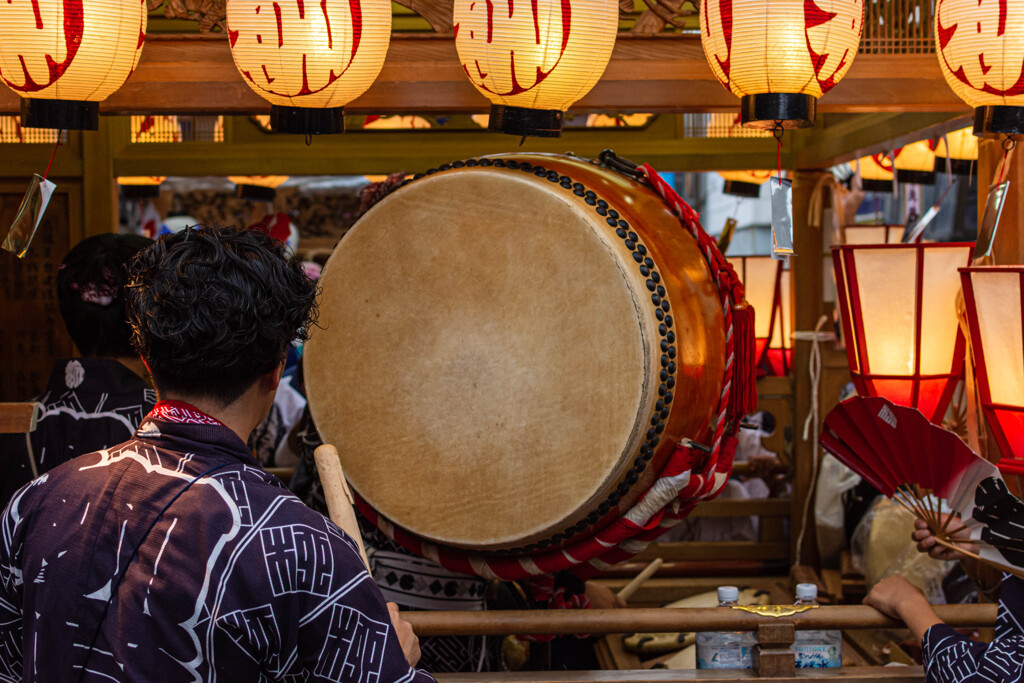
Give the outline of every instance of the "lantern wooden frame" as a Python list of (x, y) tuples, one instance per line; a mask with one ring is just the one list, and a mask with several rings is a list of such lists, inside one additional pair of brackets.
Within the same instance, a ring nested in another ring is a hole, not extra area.
[[(1009, 266), (968, 267), (960, 269), (966, 313), (974, 362), (976, 383), (983, 412), (994, 437), (1004, 458), (1024, 458), (1024, 401), (1014, 404), (997, 401), (994, 395), (991, 378), (993, 370), (1001, 374), (1007, 374), (1007, 368), (993, 369), (992, 347), (986, 352), (986, 346), (996, 341), (985, 337), (978, 304), (981, 299), (977, 295), (975, 277), (985, 278), (991, 275), (1009, 276), (1000, 279), (1010, 280), (1016, 275), (1018, 301), (1000, 299), (997, 305), (1002, 309), (1010, 307), (1009, 323), (1013, 325), (1013, 314), (1019, 317), (1017, 333), (1021, 339), (999, 340), (1004, 348), (997, 354), (1002, 361), (1007, 346), (1016, 351), (1022, 368), (1009, 367), (1009, 373), (1024, 372), (1024, 265)], [(1008, 320), (1004, 314), (1001, 319)]]
[[(857, 246), (872, 244), (899, 244), (906, 229), (904, 225), (892, 224), (853, 224), (842, 226), (842, 245)], [(885, 235), (884, 241), (864, 239), (872, 231), (884, 231)]]
[[(946, 282), (950, 291), (948, 326), (956, 329), (949, 367), (941, 372), (922, 373), (922, 352), (924, 347), (922, 318), (926, 308), (929, 315), (935, 315), (934, 294), (925, 302), (925, 271), (927, 254), (951, 249), (962, 250), (963, 265), (969, 263), (973, 243), (928, 243), (922, 244), (866, 245), (837, 246), (832, 248), (834, 271), (849, 365), (854, 384), (860, 395), (883, 396), (896, 403), (917, 408), (932, 422), (939, 424), (952, 397), (956, 382), (961, 377), (967, 342), (955, 321), (954, 296), (956, 271), (948, 275), (955, 282)], [(913, 339), (908, 340), (908, 354), (912, 359), (912, 371), (905, 373), (888, 373), (872, 367), (871, 348), (875, 343), (884, 348), (884, 344), (873, 338), (870, 346), (867, 339), (861, 277), (858, 273), (857, 252), (886, 250), (894, 254), (901, 250), (913, 253), (915, 269), (913, 276)], [(930, 348), (935, 348), (934, 341), (930, 340)], [(954, 253), (949, 258), (958, 258)]]

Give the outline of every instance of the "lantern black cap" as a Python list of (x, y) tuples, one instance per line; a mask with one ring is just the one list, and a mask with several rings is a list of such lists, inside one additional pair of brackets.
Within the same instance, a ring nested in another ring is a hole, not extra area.
[(264, 186), (248, 184), (236, 184), (236, 196), (241, 199), (253, 201), (273, 202), (276, 197), (276, 189)]
[[(966, 176), (973, 174), (973, 168), (977, 162), (969, 159), (950, 159), (950, 169), (952, 174)], [(933, 170), (937, 173), (945, 173), (946, 169), (946, 158), (937, 156)]]
[(91, 101), (22, 98), (21, 103), (21, 126), (29, 128), (40, 128), (64, 130), (98, 130), (99, 103)]
[(778, 125), (785, 129), (794, 129), (812, 127), (815, 121), (816, 111), (816, 99), (811, 95), (796, 93), (764, 93), (744, 96), (741, 99), (741, 123), (745, 127), (767, 130), (773, 129)]
[(934, 171), (924, 171), (916, 170), (896, 169), (898, 183), (918, 184), (923, 185), (934, 185), (936, 180), (936, 175)]
[(1024, 107), (994, 105), (975, 108), (975, 114), (973, 131), (975, 136), (986, 138), (1000, 138), (1007, 135), (1024, 135)]
[(277, 133), (308, 135), (336, 134), (345, 132), (343, 107), (329, 108), (311, 108), (271, 105), (271, 129)]
[(500, 105), (492, 105), (490, 111), (488, 130), (516, 136), (551, 137), (560, 137), (562, 124), (563, 112), (559, 110), (546, 110)]
[(862, 179), (862, 189), (867, 192), (886, 193), (891, 193), (893, 190), (893, 180), (873, 179)]
[(760, 194), (761, 185), (742, 181), (732, 180), (726, 180), (724, 186), (723, 193), (730, 195), (749, 198), (757, 198)]
[(122, 197), (127, 200), (135, 200), (154, 199), (160, 196), (160, 185), (122, 185), (120, 188)]

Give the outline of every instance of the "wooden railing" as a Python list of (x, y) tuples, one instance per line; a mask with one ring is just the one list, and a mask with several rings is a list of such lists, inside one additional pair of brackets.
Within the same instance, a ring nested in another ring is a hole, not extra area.
[[(500, 635), (537, 633), (548, 634), (658, 632), (751, 631), (766, 623), (792, 623), (797, 630), (812, 629), (863, 629), (902, 628), (903, 624), (884, 615), (871, 607), (860, 605), (822, 606), (793, 615), (779, 618), (756, 615), (742, 610), (721, 608), (581, 610), (514, 610), (438, 612), (419, 611), (402, 613), (419, 636)], [(997, 604), (965, 604), (961, 605), (938, 605), (934, 608), (938, 617), (953, 628), (984, 627), (993, 626), (996, 622)]]

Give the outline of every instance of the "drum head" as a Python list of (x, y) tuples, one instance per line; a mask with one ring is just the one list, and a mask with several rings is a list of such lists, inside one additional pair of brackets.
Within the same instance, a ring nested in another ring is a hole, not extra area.
[(608, 494), (630, 466), (651, 406), (652, 323), (644, 318), (649, 294), (632, 280), (635, 263), (626, 263), (592, 209), (542, 178), (490, 167), (445, 172), (413, 182), (373, 207), (345, 236), (324, 268), (319, 329), (314, 330), (305, 352), (305, 376), (311, 410), (323, 440), (337, 446), (349, 481), (363, 498), (390, 521), (433, 542), (477, 549), (508, 548), (547, 537), (581, 517)]

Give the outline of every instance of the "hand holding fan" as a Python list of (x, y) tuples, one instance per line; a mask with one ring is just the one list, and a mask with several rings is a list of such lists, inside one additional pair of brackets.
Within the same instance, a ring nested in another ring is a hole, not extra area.
[[(976, 454), (956, 435), (933, 424), (916, 409), (896, 405), (883, 398), (855, 396), (839, 403), (826, 418), (820, 441), (825, 449), (884, 494), (925, 521), (934, 534), (937, 543), (1024, 578), (1024, 503), (1009, 493), (996, 466)], [(963, 540), (965, 530), (978, 548), (977, 554), (953, 542)], [(938, 499), (945, 500), (953, 515), (944, 516)], [(955, 516), (960, 519), (956, 529), (948, 528)]]

